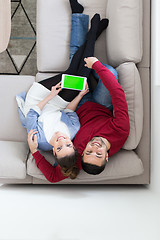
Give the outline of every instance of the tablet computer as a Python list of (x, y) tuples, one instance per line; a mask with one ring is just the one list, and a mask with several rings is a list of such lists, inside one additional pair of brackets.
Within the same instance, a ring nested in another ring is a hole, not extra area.
[(66, 74), (62, 74), (62, 78), (61, 87), (63, 88), (77, 90), (81, 91), (85, 89), (87, 79), (86, 77), (71, 75)]

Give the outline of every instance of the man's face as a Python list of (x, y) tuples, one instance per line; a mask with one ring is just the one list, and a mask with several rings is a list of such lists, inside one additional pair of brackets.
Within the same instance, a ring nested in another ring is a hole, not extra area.
[(101, 137), (94, 137), (86, 146), (86, 147), (83, 153), (83, 160), (85, 163), (94, 164), (92, 165), (102, 166), (104, 163), (104, 161), (108, 161), (108, 158), (107, 147), (105, 143), (102, 139)]
[(73, 153), (74, 153), (74, 147), (72, 142), (69, 137), (62, 133), (58, 132), (55, 134), (54, 141), (54, 146), (53, 151), (54, 155), (56, 152), (57, 158), (66, 157), (64, 156), (69, 155)]

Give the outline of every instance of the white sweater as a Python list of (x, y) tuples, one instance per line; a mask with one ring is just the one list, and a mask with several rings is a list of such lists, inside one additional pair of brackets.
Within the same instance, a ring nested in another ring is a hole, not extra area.
[(35, 110), (40, 116), (39, 115), (38, 121), (42, 123), (43, 125), (43, 129), (48, 143), (55, 132), (60, 131), (64, 133), (70, 138), (70, 134), (67, 126), (63, 121), (62, 123), (61, 118), (62, 114), (61, 111), (65, 109), (68, 104), (68, 102), (64, 100), (59, 96), (58, 95), (48, 102), (41, 111), (37, 105), (40, 101), (42, 101), (45, 97), (49, 95), (50, 91), (42, 85), (36, 82), (35, 82), (29, 90), (26, 96), (26, 97), (23, 110), (23, 112), (26, 118), (27, 114), (31, 108)]

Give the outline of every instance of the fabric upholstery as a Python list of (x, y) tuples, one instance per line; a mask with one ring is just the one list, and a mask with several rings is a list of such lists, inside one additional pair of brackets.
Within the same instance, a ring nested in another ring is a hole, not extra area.
[(1, 154), (0, 163), (0, 178), (5, 178), (10, 179), (8, 178), (17, 179), (25, 179), (26, 175), (26, 162), (29, 150), (27, 144), (23, 142), (7, 141), (0, 141), (0, 150)]
[[(86, 173), (82, 170), (81, 170), (79, 175), (78, 176), (74, 181), (75, 182), (85, 182), (87, 183), (91, 181), (97, 182), (98, 181), (104, 180), (125, 178), (142, 174), (143, 172), (143, 166), (141, 161), (137, 155), (132, 151), (120, 150), (120, 151), (111, 157), (106, 165), (105, 169), (101, 174), (97, 175), (91, 175)], [(34, 159), (30, 153), (27, 163), (27, 173), (32, 176), (41, 179), (46, 179), (39, 169), (37, 167)], [(43, 152), (41, 150), (41, 154), (53, 165), (55, 161), (53, 154), (48, 152), (49, 153)], [(67, 179), (62, 181), (70, 183), (74, 180)]]
[(139, 143), (141, 138), (143, 127), (143, 103), (142, 90), (141, 81), (138, 70), (135, 64), (130, 62), (121, 64), (117, 69), (116, 69), (118, 73), (119, 81), (125, 93), (126, 99), (128, 105), (128, 109), (130, 124), (130, 133), (128, 138), (123, 147), (124, 149), (129, 150), (135, 149)]
[[(55, 0), (49, 1), (51, 0), (40, 0), (38, 4), (37, 13), (38, 11), (37, 18), (37, 66), (39, 71), (43, 72), (48, 71), (48, 72), (57, 71), (61, 71), (67, 69), (69, 62), (69, 49), (70, 39), (71, 17), (71, 12), (70, 8), (69, 1), (63, 0), (59, 1)], [(66, 61), (68, 58), (68, 62)]]
[(26, 131), (22, 126), (19, 118), (18, 109), (16, 101), (16, 94), (17, 94), (24, 91), (28, 91), (32, 84), (35, 80), (35, 77), (29, 76), (13, 76), (1, 75), (0, 78), (0, 93), (1, 99), (0, 104), (1, 114), (0, 135), (0, 140), (5, 140), (22, 141), (26, 141), (27, 138)]
[(143, 19), (142, 12), (142, 0), (129, 0), (131, 1), (125, 0), (109, 0), (106, 10), (106, 15), (109, 19), (109, 25), (106, 33), (107, 55), (108, 59), (108, 63), (114, 67), (116, 67), (122, 63), (130, 61), (137, 63), (141, 61), (142, 55), (142, 17)]
[(36, 76), (36, 82), (38, 82), (51, 77), (56, 75), (60, 73), (37, 73)]

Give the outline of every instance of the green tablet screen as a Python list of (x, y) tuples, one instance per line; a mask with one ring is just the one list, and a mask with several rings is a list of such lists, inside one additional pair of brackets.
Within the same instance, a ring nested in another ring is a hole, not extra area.
[(63, 82), (63, 86), (61, 87), (71, 89), (82, 90), (84, 89), (84, 85), (85, 79), (84, 77), (74, 76), (68, 75), (64, 75)]

